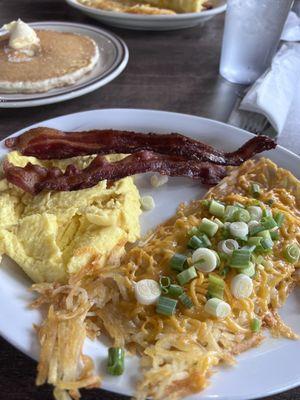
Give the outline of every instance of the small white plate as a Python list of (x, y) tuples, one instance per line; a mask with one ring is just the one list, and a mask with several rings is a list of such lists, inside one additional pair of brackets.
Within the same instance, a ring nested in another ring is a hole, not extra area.
[(109, 25), (124, 28), (136, 30), (169, 30), (182, 29), (196, 26), (225, 11), (226, 7), (226, 0), (212, 0), (213, 8), (209, 10), (205, 10), (197, 13), (189, 13), (170, 15), (147, 15), (123, 13), (118, 12), (106, 11), (87, 6), (80, 3), (76, 0), (66, 0), (69, 5), (81, 11), (89, 16)]
[[(243, 353), (238, 357), (236, 366), (216, 368), (208, 388), (202, 392), (187, 399), (191, 400), (248, 400), (274, 394), (300, 385), (300, 341), (281, 339), (273, 339), (268, 336), (261, 346)], [(254, 136), (245, 131), (222, 123), (194, 116), (167, 112), (129, 109), (111, 109), (109, 110), (96, 110), (68, 115), (41, 122), (16, 133), (13, 137), (34, 126), (46, 126), (66, 131), (114, 128), (145, 132), (178, 132), (207, 143), (225, 151), (232, 151)], [(40, 322), (41, 316), (37, 310), (30, 310), (27, 306), (33, 296), (27, 291), (31, 284), (17, 265), (4, 257), (0, 270), (0, 334), (16, 347), (31, 357), (38, 359), (38, 347), (32, 324)], [(198, 182), (185, 178), (170, 178), (167, 184), (154, 190), (149, 181), (149, 175), (140, 175), (136, 181), (142, 196), (151, 194), (155, 198), (156, 207), (150, 212), (142, 213), (141, 224), (143, 233), (159, 224), (171, 216), (182, 201), (189, 201), (203, 196), (208, 189)], [(138, 361), (136, 357), (127, 357), (125, 374), (119, 378), (108, 376), (105, 370), (109, 341), (104, 337), (99, 340), (86, 340), (84, 351), (94, 359), (96, 366), (103, 377), (103, 388), (114, 392), (131, 395), (134, 390), (134, 383), (139, 373)], [(300, 334), (300, 288), (294, 290), (280, 312), (284, 321)], [(300, 158), (279, 145), (277, 148), (264, 154), (282, 167), (288, 169), (300, 179)], [(3, 141), (0, 145), (0, 156), (7, 154)]]
[(82, 24), (62, 22), (56, 22), (45, 22), (31, 23), (30, 26), (37, 29), (53, 30), (63, 32), (70, 32), (90, 37), (95, 41), (99, 49), (100, 57), (99, 61), (93, 70), (72, 85), (66, 86), (48, 91), (43, 93), (13, 94), (0, 93), (0, 108), (9, 108), (30, 107), (54, 103), (63, 101), (78, 97), (93, 91), (107, 84), (117, 77), (125, 68), (128, 62), (129, 54), (126, 44), (117, 36), (105, 30), (91, 26)]

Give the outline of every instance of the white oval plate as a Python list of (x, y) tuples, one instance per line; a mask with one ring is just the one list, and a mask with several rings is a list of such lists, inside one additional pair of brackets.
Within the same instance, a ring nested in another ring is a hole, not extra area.
[(169, 30), (182, 29), (196, 26), (225, 11), (226, 7), (226, 0), (212, 0), (214, 8), (210, 10), (206, 10), (198, 13), (190, 13), (170, 15), (147, 15), (123, 13), (118, 12), (106, 11), (87, 6), (80, 3), (76, 0), (66, 0), (69, 5), (79, 10), (85, 14), (106, 24), (118, 27), (137, 30)]
[[(234, 367), (219, 367), (211, 379), (211, 384), (204, 392), (188, 398), (206, 400), (247, 400), (269, 395), (300, 385), (300, 342), (283, 339), (273, 339), (268, 337), (260, 347), (244, 353), (238, 357), (238, 364)], [(97, 110), (68, 115), (42, 122), (33, 126), (42, 125), (67, 131), (111, 128), (150, 132), (179, 132), (208, 143), (226, 151), (234, 150), (254, 135), (222, 123), (193, 116), (166, 112), (141, 110), (111, 109), (109, 110)], [(39, 323), (41, 317), (38, 311), (28, 310), (27, 305), (32, 297), (28, 290), (30, 282), (16, 265), (5, 258), (0, 269), (0, 334), (16, 347), (31, 357), (38, 359), (38, 348), (32, 324)], [(138, 177), (137, 183), (142, 195), (150, 194), (154, 197), (156, 205), (155, 209), (142, 215), (141, 222), (143, 233), (159, 224), (173, 214), (180, 202), (200, 198), (207, 191), (204, 186), (191, 180), (182, 178), (173, 178), (165, 185), (157, 189), (151, 188), (148, 175)], [(132, 394), (134, 389), (133, 383), (138, 375), (138, 365), (136, 357), (127, 357), (125, 374), (119, 378), (108, 377), (105, 372), (108, 340), (103, 338), (94, 342), (86, 340), (84, 351), (91, 355), (104, 378), (103, 388), (123, 394)], [(281, 311), (284, 320), (296, 331), (300, 332), (300, 292), (298, 288), (291, 295)], [(276, 150), (270, 151), (266, 155), (281, 166), (288, 169), (300, 179), (300, 157), (279, 146)], [(1, 157), (7, 152), (2, 141), (0, 148)], [(18, 135), (30, 127), (13, 134)]]
[(42, 93), (16, 94), (5, 94), (0, 92), (0, 108), (9, 108), (30, 107), (54, 103), (63, 101), (78, 97), (93, 91), (107, 84), (117, 77), (125, 68), (128, 62), (129, 54), (126, 44), (117, 36), (105, 30), (91, 26), (82, 24), (62, 22), (39, 22), (30, 24), (33, 28), (59, 31), (64, 32), (70, 32), (90, 37), (95, 41), (99, 49), (100, 55), (100, 60), (92, 71), (84, 76), (74, 84), (55, 89)]

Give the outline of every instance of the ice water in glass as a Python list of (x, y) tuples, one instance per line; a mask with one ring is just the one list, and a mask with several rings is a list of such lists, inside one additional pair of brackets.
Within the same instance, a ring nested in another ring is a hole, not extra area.
[(277, 48), (284, 25), (289, 11), (293, 3), (293, 0), (228, 0), (225, 22), (220, 68), (220, 74), (228, 80), (235, 83), (246, 84), (253, 83), (270, 65)]

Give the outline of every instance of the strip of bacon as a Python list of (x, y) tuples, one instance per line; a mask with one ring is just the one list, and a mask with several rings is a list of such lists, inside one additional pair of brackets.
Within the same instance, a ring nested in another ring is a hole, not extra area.
[(73, 165), (69, 165), (64, 173), (57, 168), (52, 168), (48, 169), (40, 166), (29, 163), (24, 167), (17, 167), (5, 160), (3, 164), (4, 174), (7, 180), (27, 192), (35, 195), (44, 190), (53, 191), (72, 191), (92, 187), (102, 180), (117, 180), (122, 178), (140, 173), (151, 172), (158, 172), (170, 176), (183, 176), (196, 179), (205, 184), (217, 184), (226, 174), (226, 167), (206, 162), (190, 161), (174, 156), (164, 156), (147, 151), (143, 151), (126, 157), (120, 161), (111, 163), (101, 156), (97, 156), (88, 167), (82, 170)]
[(83, 132), (66, 132), (44, 127), (32, 129), (15, 138), (10, 138), (5, 141), (6, 146), (11, 149), (19, 150), (23, 155), (34, 156), (40, 159), (61, 159), (84, 155), (97, 154), (102, 155), (116, 153), (132, 154), (141, 151), (151, 151), (156, 153), (183, 157), (188, 160), (207, 161), (217, 164), (224, 165), (239, 165), (256, 154), (276, 147), (276, 143), (271, 138), (264, 136), (257, 136), (251, 139), (235, 152), (227, 153), (214, 149), (213, 147), (185, 136), (175, 133), (170, 134), (140, 133), (112, 130), (95, 130)]

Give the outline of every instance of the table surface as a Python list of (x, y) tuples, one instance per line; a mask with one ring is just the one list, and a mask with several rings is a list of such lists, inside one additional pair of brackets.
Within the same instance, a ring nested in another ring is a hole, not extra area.
[[(193, 114), (226, 122), (238, 96), (244, 91), (243, 87), (229, 83), (217, 75), (224, 18), (222, 14), (202, 26), (175, 32), (140, 32), (109, 28), (124, 39), (129, 47), (130, 59), (128, 66), (124, 73), (109, 85), (85, 96), (62, 103), (32, 108), (0, 110), (0, 139), (28, 125), (61, 115), (87, 110), (113, 107), (157, 109)], [(36, 363), (15, 349), (0, 337), (0, 399), (15, 400), (52, 400), (51, 387), (35, 388), (34, 383), (36, 368)], [(62, 0), (0, 0), (0, 25), (19, 17), (27, 22), (57, 20), (73, 21), (96, 25), (97, 22), (72, 9)], [(279, 138), (279, 143), (300, 155), (300, 133), (290, 132)], [(99, 390), (83, 391), (83, 399), (124, 400), (128, 398)], [(300, 388), (272, 397), (267, 400), (293, 400), (300, 399)]]

